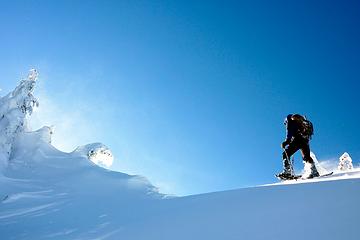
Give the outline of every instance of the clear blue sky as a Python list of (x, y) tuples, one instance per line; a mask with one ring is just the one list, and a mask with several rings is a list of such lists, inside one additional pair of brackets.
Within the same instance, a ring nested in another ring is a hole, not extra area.
[[(297, 112), (307, 115), (314, 124), (316, 131), (311, 145), (320, 160), (336, 159), (345, 151), (349, 152), (357, 165), (360, 155), (359, 137), (360, 23), (360, 4), (354, 1), (259, 1), (13, 1), (3, 3), (0, 16), (1, 96), (13, 88), (30, 67), (36, 67), (41, 75), (38, 88), (39, 100), (50, 108), (40, 110), (50, 123), (66, 124), (54, 131), (66, 141), (77, 145), (100, 141), (109, 146), (116, 157), (112, 169), (146, 176), (164, 191), (182, 195), (235, 188), (273, 182), (275, 173), (281, 170), (281, 150), (279, 146), (284, 137), (283, 119), (289, 113)], [(301, 167), (300, 155), (297, 155), (298, 166)]]

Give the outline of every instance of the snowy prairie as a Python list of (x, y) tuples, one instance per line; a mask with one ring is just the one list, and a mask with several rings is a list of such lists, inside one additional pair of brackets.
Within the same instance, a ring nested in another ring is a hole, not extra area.
[(51, 145), (52, 128), (45, 127), (37, 131), (30, 131), (26, 120), (38, 103), (32, 94), (36, 81), (36, 72), (32, 72), (27, 80), (23, 80), (14, 92), (0, 99), (0, 240), (21, 239), (63, 239), (80, 240), (95, 239), (152, 240), (171, 239), (175, 240), (194, 239), (218, 240), (223, 239), (290, 239), (294, 240), (311, 239), (341, 240), (339, 239), (355, 240), (360, 239), (357, 232), (358, 221), (360, 214), (360, 169), (354, 169), (348, 172), (336, 172), (333, 176), (317, 179), (292, 181), (248, 188), (182, 197), (172, 197), (159, 193), (156, 188), (143, 177), (110, 171), (100, 166), (112, 161), (111, 151), (100, 143), (89, 144), (78, 148), (70, 153), (61, 152)]

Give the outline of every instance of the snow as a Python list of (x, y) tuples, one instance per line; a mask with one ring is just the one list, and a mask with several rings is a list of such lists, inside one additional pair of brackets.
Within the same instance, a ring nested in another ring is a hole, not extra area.
[(359, 239), (357, 229), (360, 213), (358, 203), (360, 199), (360, 169), (354, 168), (346, 172), (338, 170), (331, 176), (318, 179), (278, 182), (262, 186), (182, 197), (170, 197), (159, 192), (146, 178), (113, 171), (106, 169), (113, 161), (111, 150), (101, 143), (86, 144), (69, 153), (62, 152), (51, 145), (51, 137), (54, 132), (52, 127), (44, 127), (36, 131), (31, 131), (26, 120), (38, 103), (32, 95), (38, 72), (35, 77), (30, 73), (28, 78), (20, 83), (20, 91), (15, 91), (0, 99), (0, 112), (2, 117), (0, 121), (0, 150), (1, 154), (0, 183), (0, 240), (21, 239), (79, 239), (119, 239), (134, 240), (147, 239), (152, 240), (171, 239), (175, 240), (192, 239), (255, 239), (281, 239), (286, 238), (294, 240), (311, 239)]
[(88, 145), (78, 147), (74, 152), (80, 155), (87, 156), (91, 161), (100, 166), (107, 168), (111, 167), (114, 158), (112, 153), (110, 149), (108, 147), (101, 143), (95, 143), (91, 144), (86, 144)]
[(339, 158), (339, 162), (338, 169), (342, 171), (348, 171), (352, 169), (353, 169), (352, 160), (352, 159), (348, 153), (346, 152)]

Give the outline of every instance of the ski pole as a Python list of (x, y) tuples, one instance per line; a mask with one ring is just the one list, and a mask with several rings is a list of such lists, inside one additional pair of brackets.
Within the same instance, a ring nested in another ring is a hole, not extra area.
[(283, 150), (285, 154), (287, 160), (290, 165), (290, 167), (292, 175), (295, 175), (294, 171), (293, 164), (291, 161), (291, 160), (288, 155), (284, 147)]

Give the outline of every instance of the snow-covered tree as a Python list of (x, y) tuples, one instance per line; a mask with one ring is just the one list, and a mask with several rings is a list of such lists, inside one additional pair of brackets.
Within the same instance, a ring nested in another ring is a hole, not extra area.
[(346, 151), (339, 159), (339, 162), (338, 169), (342, 171), (345, 171), (353, 169), (352, 160), (350, 156)]
[(18, 135), (28, 129), (27, 121), (27, 117), (31, 115), (35, 107), (38, 107), (39, 104), (37, 100), (33, 95), (33, 93), (38, 75), (38, 73), (35, 69), (31, 69), (29, 73), (27, 78), (22, 80), (21, 81), (14, 91), (5, 96), (0, 98), (0, 171), (5, 167), (6, 167), (10, 156), (13, 143)]

